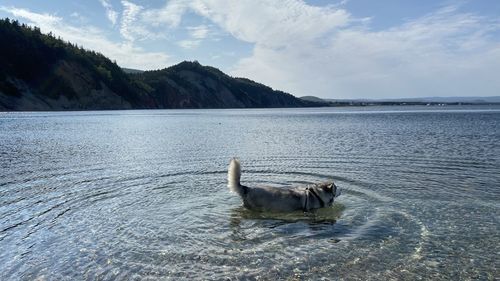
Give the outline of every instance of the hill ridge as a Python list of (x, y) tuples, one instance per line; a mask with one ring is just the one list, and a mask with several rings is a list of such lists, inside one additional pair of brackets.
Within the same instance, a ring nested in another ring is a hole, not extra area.
[(183, 61), (178, 64), (158, 70), (142, 71), (120, 67), (113, 61), (101, 54), (55, 37), (52, 33), (43, 34), (38, 27), (31, 27), (14, 20), (0, 19), (0, 36), (3, 42), (0, 46), (0, 111), (37, 110), (86, 110), (131, 109), (186, 108), (219, 108), (292, 107), (317, 106), (322, 104), (302, 100), (291, 95), (245, 78), (234, 78), (211, 66), (204, 66), (196, 61)]

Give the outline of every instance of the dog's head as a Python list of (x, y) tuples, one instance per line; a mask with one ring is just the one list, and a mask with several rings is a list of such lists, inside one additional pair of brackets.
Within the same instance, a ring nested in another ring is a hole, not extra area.
[(328, 183), (324, 183), (320, 185), (319, 186), (318, 190), (318, 194), (322, 200), (322, 201), (326, 203), (327, 206), (331, 206), (333, 204), (335, 197), (341, 196), (340, 195), (340, 189), (338, 189), (336, 185), (332, 182)]

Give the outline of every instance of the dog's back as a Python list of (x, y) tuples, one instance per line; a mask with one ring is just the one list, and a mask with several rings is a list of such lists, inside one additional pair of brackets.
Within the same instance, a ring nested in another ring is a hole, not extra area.
[(246, 195), (242, 197), (245, 207), (255, 210), (268, 210), (282, 212), (287, 212), (302, 209), (303, 204), (302, 199), (299, 192), (293, 189), (288, 189), (272, 187), (247, 187)]

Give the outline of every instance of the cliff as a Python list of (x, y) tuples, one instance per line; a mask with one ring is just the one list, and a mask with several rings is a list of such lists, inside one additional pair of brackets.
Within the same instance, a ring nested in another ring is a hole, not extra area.
[(89, 110), (122, 109), (185, 108), (216, 108), (283, 107), (317, 106), (322, 104), (302, 100), (288, 94), (244, 78), (232, 78), (214, 67), (203, 66), (196, 62), (183, 62), (177, 65), (157, 71), (125, 71), (114, 62), (99, 53), (87, 50), (49, 34), (42, 34), (38, 28), (32, 28), (18, 22), (5, 19), (0, 21), (0, 37), (3, 41), (0, 45), (0, 110), (6, 111), (27, 110)]
[(161, 108), (245, 108), (268, 107), (296, 107), (312, 105), (312, 103), (303, 101), (289, 94), (280, 91), (276, 91), (266, 86), (244, 78), (233, 78), (227, 75), (215, 68), (201, 65), (197, 62), (185, 62), (162, 70), (154, 71), (147, 71), (139, 74), (131, 75), (134, 79), (148, 86), (147, 93), (157, 102), (157, 106)]

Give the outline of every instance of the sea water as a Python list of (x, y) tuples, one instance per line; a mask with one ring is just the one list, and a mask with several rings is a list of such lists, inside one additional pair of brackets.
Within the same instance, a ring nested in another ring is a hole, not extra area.
[[(495, 280), (500, 274), (500, 107), (395, 107), (215, 110), (173, 110), (0, 113), (0, 280), (11, 280), (248, 279), (368, 280), (466, 279)], [(226, 181), (229, 159), (238, 156), (242, 164), (244, 185), (290, 187), (332, 180), (343, 190), (332, 207), (309, 213), (297, 212), (285, 214), (255, 213), (244, 209), (238, 196), (229, 192)]]

